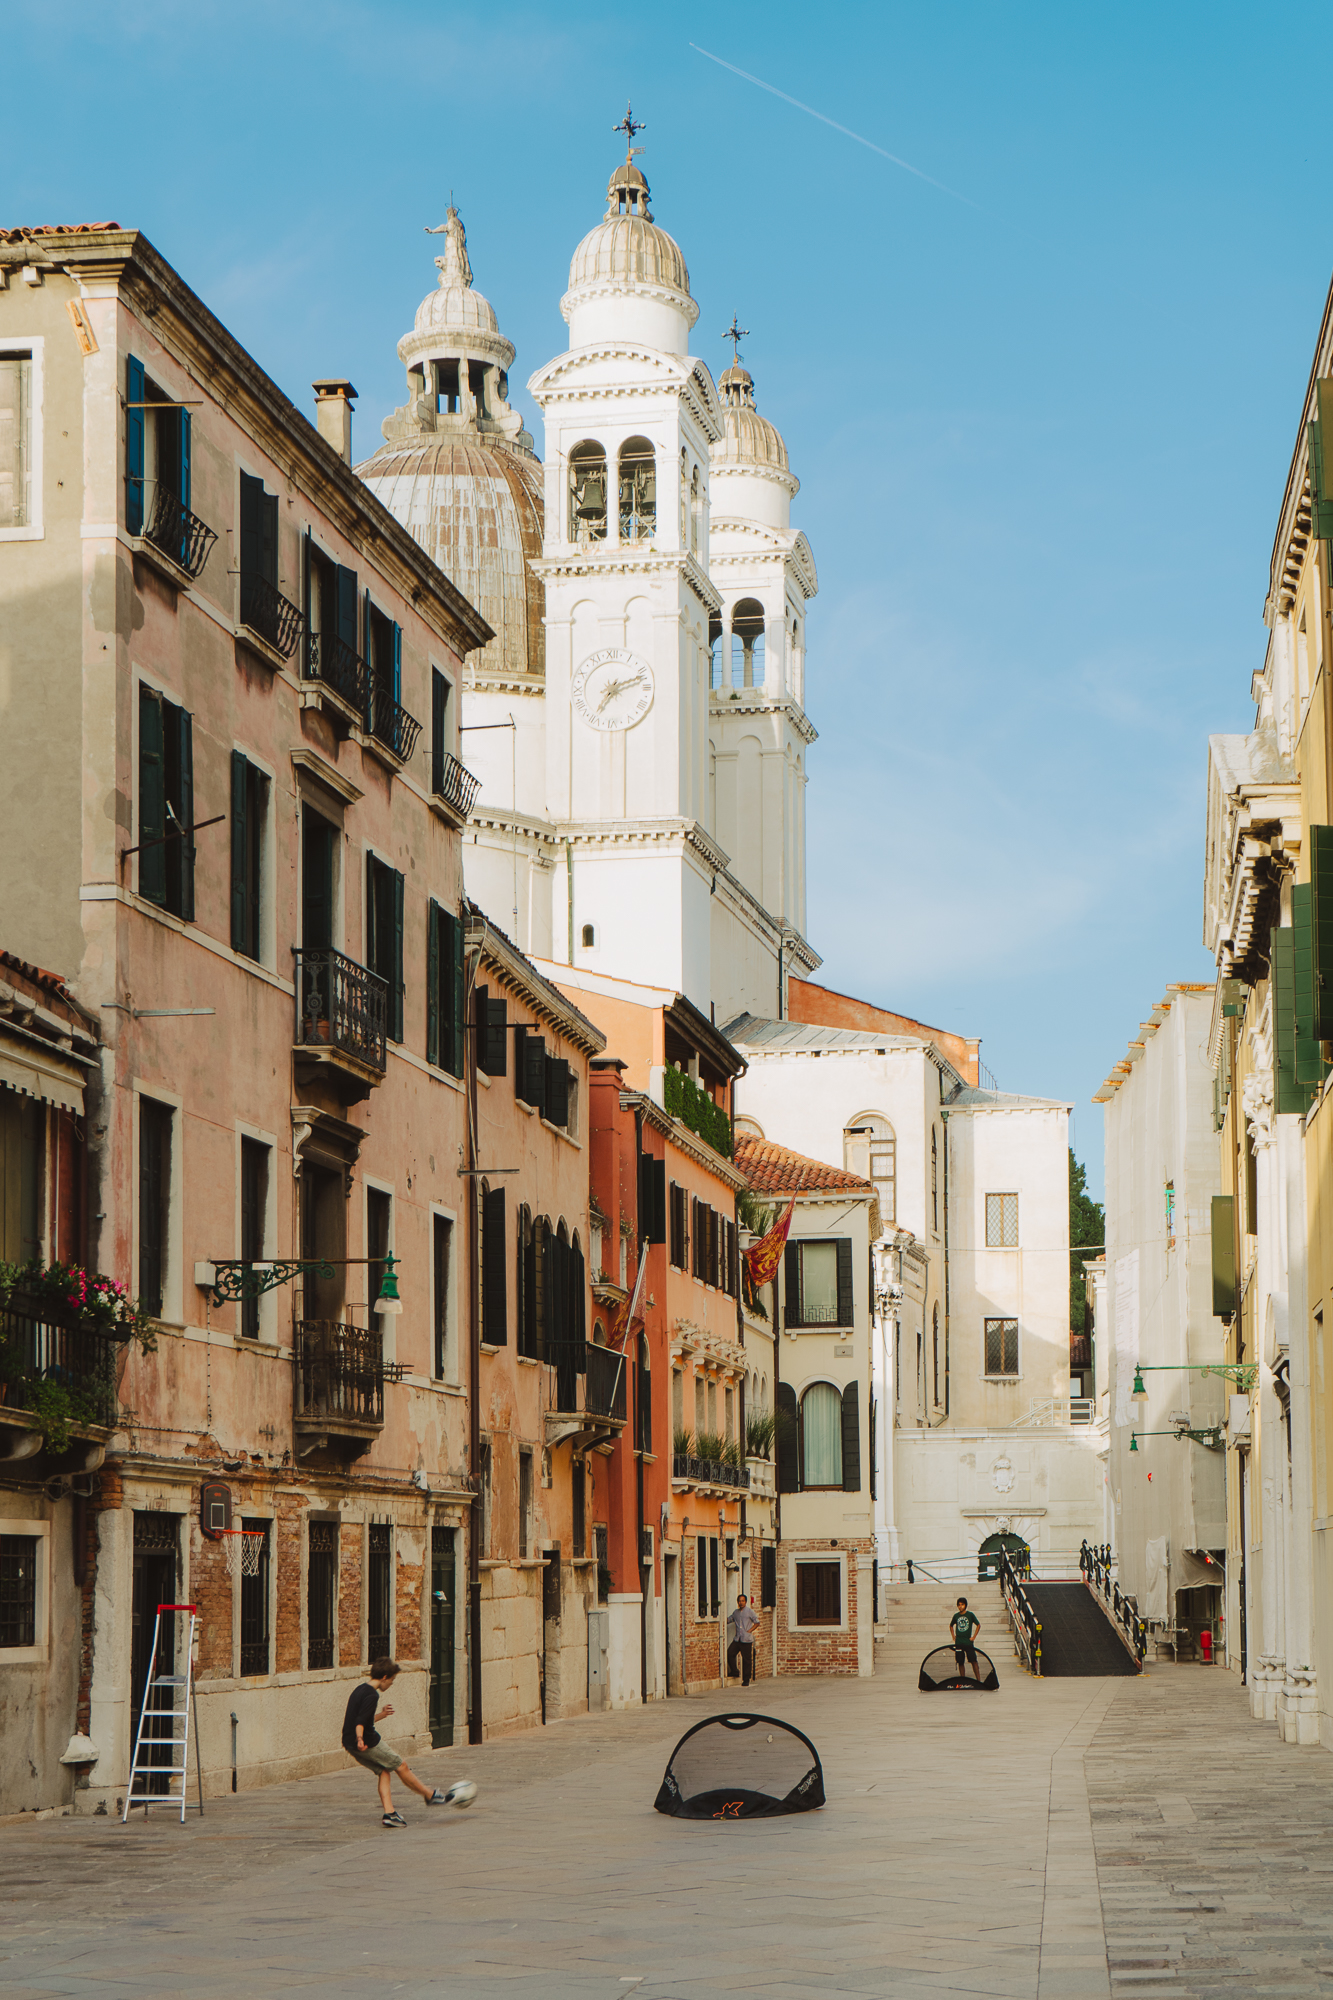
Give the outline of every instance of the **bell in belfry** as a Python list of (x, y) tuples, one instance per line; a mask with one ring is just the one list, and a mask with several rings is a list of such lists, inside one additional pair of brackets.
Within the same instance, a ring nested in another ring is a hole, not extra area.
[(605, 512), (605, 493), (602, 478), (594, 474), (584, 480), (578, 490), (576, 513), (579, 519), (592, 520), (601, 518)]

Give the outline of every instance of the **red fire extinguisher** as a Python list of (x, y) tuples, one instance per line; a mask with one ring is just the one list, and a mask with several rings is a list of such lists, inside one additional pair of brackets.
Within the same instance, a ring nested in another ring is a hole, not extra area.
[(1199, 1636), (1200, 1648), (1203, 1664), (1212, 1664), (1213, 1635), (1210, 1630), (1202, 1630)]

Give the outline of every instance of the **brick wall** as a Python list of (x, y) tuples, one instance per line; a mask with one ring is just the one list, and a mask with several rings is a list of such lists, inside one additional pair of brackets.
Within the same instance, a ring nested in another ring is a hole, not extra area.
[[(200, 1679), (230, 1677), (234, 1669), (233, 1625), (234, 1585), (228, 1570), (224, 1541), (203, 1535), (200, 1524), (197, 1488), (188, 1520), (190, 1543), (190, 1594), (198, 1608), (199, 1620), (196, 1676)], [(239, 1511), (233, 1515), (233, 1526), (240, 1527)]]
[[(395, 1562), (394, 1649), (399, 1661), (423, 1658), (423, 1593), (426, 1586), (425, 1562), (428, 1558), (431, 1531), (428, 1525), (422, 1535), (411, 1535), (400, 1529), (394, 1538)], [(465, 1602), (466, 1576), (463, 1555), (463, 1538), (460, 1534), (456, 1539), (455, 1601), (460, 1605)], [(424, 1550), (425, 1560), (413, 1560), (414, 1556)]]
[[(873, 1553), (872, 1540), (841, 1539), (832, 1548), (827, 1540), (782, 1541), (778, 1548), (776, 1617), (778, 1637), (778, 1674), (858, 1674), (858, 1553)], [(789, 1555), (807, 1553), (830, 1559), (845, 1557), (845, 1630), (837, 1631), (821, 1628), (789, 1630)]]
[(342, 1520), (339, 1536), (339, 1565), (337, 1635), (338, 1659), (342, 1666), (359, 1666), (363, 1664), (362, 1613), (363, 1596), (362, 1583), (365, 1542), (365, 1530), (360, 1522)]
[(683, 1651), (685, 1679), (690, 1687), (719, 1680), (719, 1617), (724, 1624), (727, 1607), (723, 1605), (718, 1618), (700, 1618), (698, 1610), (698, 1539), (691, 1533), (686, 1537)]
[(279, 1673), (299, 1671), (304, 1665), (302, 1646), (302, 1581), (304, 1526), (308, 1502), (302, 1494), (280, 1493), (275, 1497), (272, 1545), (276, 1571), (276, 1595), (274, 1637), (274, 1670)]

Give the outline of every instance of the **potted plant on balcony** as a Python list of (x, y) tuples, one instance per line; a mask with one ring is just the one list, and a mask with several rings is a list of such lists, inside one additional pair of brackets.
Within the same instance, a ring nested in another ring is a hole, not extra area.
[(153, 1318), (141, 1302), (133, 1301), (119, 1281), (74, 1265), (55, 1263), (44, 1267), (38, 1258), (20, 1264), (0, 1262), (0, 1309), (116, 1340), (134, 1339), (144, 1353), (157, 1347)]
[(721, 1465), (724, 1441), (720, 1434), (705, 1431), (697, 1433), (695, 1443), (699, 1466), (699, 1478), (706, 1483), (721, 1484)]
[(743, 1461), (739, 1441), (729, 1438), (724, 1441), (721, 1461), (724, 1478), (727, 1483), (734, 1486), (740, 1486), (743, 1470)]
[(688, 1429), (677, 1427), (673, 1433), (673, 1477), (683, 1479), (692, 1477), (691, 1466), (695, 1451), (695, 1441), (692, 1433)]
[(748, 1457), (767, 1461), (771, 1458), (777, 1420), (771, 1411), (762, 1411), (747, 1417), (746, 1430), (746, 1453)]

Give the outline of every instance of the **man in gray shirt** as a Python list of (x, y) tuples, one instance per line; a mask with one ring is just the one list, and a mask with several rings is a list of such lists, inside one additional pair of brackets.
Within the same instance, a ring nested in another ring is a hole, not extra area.
[(728, 1653), (728, 1673), (731, 1678), (741, 1674), (743, 1686), (748, 1686), (754, 1676), (754, 1634), (760, 1623), (759, 1614), (750, 1606), (743, 1592), (737, 1598), (736, 1608), (728, 1622), (734, 1634)]

